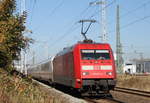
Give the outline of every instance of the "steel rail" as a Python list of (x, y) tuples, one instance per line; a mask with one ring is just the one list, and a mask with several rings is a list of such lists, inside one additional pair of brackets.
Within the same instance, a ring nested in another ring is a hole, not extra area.
[(98, 103), (98, 102), (92, 99), (86, 98), (84, 98), (84, 100), (90, 103)]
[(112, 98), (106, 97), (107, 99), (118, 103), (126, 103), (119, 100)]
[(144, 93), (150, 94), (150, 92), (146, 91), (144, 91), (136, 89), (132, 89), (120, 87), (115, 87), (115, 88), (127, 90), (139, 92)]
[(116, 91), (130, 94), (138, 95), (139, 96), (150, 97), (150, 92), (140, 90), (132, 89), (125, 88), (119, 87), (115, 87), (114, 91)]
[(84, 98), (85, 101), (92, 103), (103, 103), (101, 101), (97, 101), (103, 99), (106, 100), (104, 99), (118, 103), (126, 103), (119, 100), (113, 98), (105, 97), (104, 98), (96, 99)]

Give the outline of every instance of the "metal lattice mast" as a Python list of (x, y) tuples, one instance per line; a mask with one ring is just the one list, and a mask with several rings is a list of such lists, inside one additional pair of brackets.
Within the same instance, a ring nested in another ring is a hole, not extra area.
[[(21, 54), (21, 70), (22, 74), (24, 72), (26, 75), (27, 73), (27, 69), (26, 64), (27, 62), (26, 61), (27, 57), (26, 59), (26, 53), (23, 51), (22, 50), (20, 56)], [(23, 15), (26, 9), (25, 6), (26, 8), (26, 0), (20, 0), (20, 15)]]
[(95, 2), (91, 2), (90, 5), (94, 5), (92, 4), (97, 5), (101, 5), (101, 11), (100, 9), (101, 13), (100, 19), (101, 23), (101, 26), (100, 31), (101, 29), (100, 35), (102, 43), (103, 42), (107, 42), (108, 40), (107, 32), (107, 28), (106, 15), (106, 3), (107, 5), (106, 0), (100, 0), (102, 1)]
[(116, 20), (117, 18), (116, 22), (117, 20), (116, 27), (116, 64), (118, 73), (122, 73), (123, 71), (123, 67), (122, 69), (123, 64), (123, 60), (122, 53), (123, 55), (122, 50), (122, 46), (120, 38), (120, 18), (119, 9), (119, 5), (117, 5), (117, 16)]
[(107, 42), (107, 28), (106, 23), (107, 25), (106, 20), (106, 0), (102, 0), (101, 2), (102, 4), (101, 8), (102, 7), (101, 21), (102, 27), (100, 28), (102, 28), (101, 30), (102, 34), (101, 32), (102, 38), (101, 37), (102, 41), (103, 42)]

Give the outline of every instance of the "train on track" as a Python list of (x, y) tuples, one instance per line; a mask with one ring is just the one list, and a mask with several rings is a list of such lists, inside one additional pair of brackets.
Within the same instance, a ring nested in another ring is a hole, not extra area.
[(115, 87), (116, 83), (116, 75), (115, 64), (112, 50), (109, 44), (105, 43), (85, 42), (79, 42), (71, 47), (65, 48), (55, 56), (49, 60), (47, 60), (47, 61), (34, 66), (29, 67), (27, 71), (28, 75), (30, 75), (34, 78), (41, 80), (48, 81), (49, 83), (62, 85), (71, 88), (75, 89), (81, 93), (89, 93), (87, 94), (93, 93), (98, 94), (107, 93)]

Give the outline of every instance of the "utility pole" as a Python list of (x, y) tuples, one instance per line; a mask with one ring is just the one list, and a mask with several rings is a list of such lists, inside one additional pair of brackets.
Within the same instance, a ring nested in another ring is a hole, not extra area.
[(101, 38), (102, 43), (103, 42), (107, 42), (108, 40), (107, 32), (107, 28), (106, 24), (107, 26), (106, 19), (106, 4), (107, 4), (106, 0), (102, 0), (98, 2), (91, 2), (90, 5), (94, 5), (93, 4), (97, 5), (101, 5), (101, 13), (102, 11), (101, 15), (101, 19), (100, 17), (101, 23), (101, 30), (100, 28), (101, 32), (100, 36)]
[(119, 5), (117, 5), (117, 11), (116, 20), (117, 18), (116, 22), (117, 20), (116, 27), (116, 65), (118, 73), (123, 73), (123, 67), (122, 69), (123, 65), (123, 60), (122, 53), (123, 55), (122, 50), (122, 46), (120, 38), (120, 18), (119, 9)]

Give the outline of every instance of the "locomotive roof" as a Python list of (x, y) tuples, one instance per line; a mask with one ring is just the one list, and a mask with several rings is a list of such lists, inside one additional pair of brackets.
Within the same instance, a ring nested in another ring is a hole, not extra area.
[(85, 44), (103, 44), (107, 45), (109, 43), (94, 43), (96, 42), (90, 43), (78, 42), (78, 43), (73, 45), (73, 46), (63, 48), (63, 50), (56, 54), (56, 56), (60, 56), (63, 55), (68, 52), (72, 51), (73, 49), (76, 45)]

